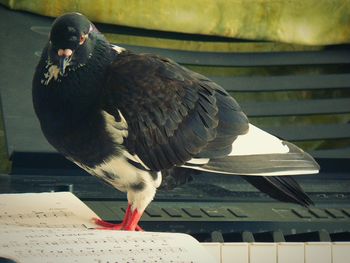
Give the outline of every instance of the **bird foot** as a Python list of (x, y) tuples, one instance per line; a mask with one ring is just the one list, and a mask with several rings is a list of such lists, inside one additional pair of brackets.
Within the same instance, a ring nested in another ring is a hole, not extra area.
[(143, 229), (138, 225), (138, 221), (139, 222), (143, 212), (140, 212), (136, 209), (132, 209), (132, 205), (128, 204), (124, 218), (121, 224), (114, 224), (107, 222), (104, 221), (100, 219), (95, 218), (93, 219), (95, 223), (96, 224), (101, 226), (101, 228), (97, 228), (97, 229), (108, 230), (116, 230), (137, 231), (143, 231)]
[(100, 226), (102, 226), (95, 229), (104, 230), (118, 230), (135, 231), (145, 231), (137, 224), (133, 224), (127, 225), (123, 223), (117, 224), (110, 223), (100, 219), (94, 218), (94, 223)]
[(136, 226), (129, 226), (124, 228), (123, 230), (132, 231), (139, 231), (143, 232), (144, 230), (138, 225), (134, 225)]
[(113, 224), (100, 219), (94, 218), (93, 219), (94, 223), (100, 226), (102, 226), (95, 229), (110, 230), (120, 230), (122, 229), (124, 225), (123, 223), (117, 224)]

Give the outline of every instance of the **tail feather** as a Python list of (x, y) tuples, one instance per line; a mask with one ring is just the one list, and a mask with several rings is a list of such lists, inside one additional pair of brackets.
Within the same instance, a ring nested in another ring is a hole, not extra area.
[(318, 173), (319, 167), (315, 160), (308, 154), (293, 144), (282, 140), (258, 128), (249, 123), (249, 129), (247, 133), (239, 136), (233, 141), (232, 150), (228, 155), (209, 158), (207, 162), (201, 162), (198, 166), (198, 161), (202, 158), (195, 158), (187, 162), (184, 166), (189, 168), (211, 172), (230, 174), (234, 174), (255, 176), (280, 176), (284, 175), (313, 174)]
[(243, 180), (244, 179), (255, 187), (262, 192), (266, 193), (266, 194), (275, 199), (284, 202), (290, 202), (299, 204), (303, 206), (307, 207), (314, 204), (310, 198), (303, 190), (294, 178), (290, 176), (283, 177), (273, 176), (266, 177), (262, 176), (242, 176)]
[(306, 206), (313, 204), (312, 201), (293, 178), (286, 175), (314, 174), (318, 173), (320, 168), (316, 161), (307, 153), (293, 144), (282, 140), (258, 128), (253, 125), (249, 124), (249, 131), (237, 137), (232, 144), (232, 150), (228, 155), (212, 158), (194, 158), (190, 160), (182, 167), (209, 172), (225, 174), (241, 175), (244, 179), (263, 192), (276, 199), (281, 201), (297, 203)]
[(285, 153), (257, 154), (253, 155), (249, 155), (227, 156), (223, 158), (218, 158), (208, 159), (208, 162), (203, 164), (187, 163), (184, 167), (210, 172), (228, 174), (232, 174), (252, 176), (280, 176), (287, 175), (310, 174), (318, 173), (319, 169), (319, 166), (315, 160), (309, 155), (296, 146), (288, 142), (283, 142), (283, 144), (289, 148), (289, 152)]

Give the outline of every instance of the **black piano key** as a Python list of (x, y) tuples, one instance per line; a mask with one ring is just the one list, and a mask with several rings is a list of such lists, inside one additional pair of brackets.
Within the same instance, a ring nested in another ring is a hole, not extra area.
[(310, 232), (296, 234), (288, 235), (285, 236), (285, 240), (288, 242), (330, 242), (331, 240), (330, 235), (327, 231), (323, 230), (318, 231)]
[(224, 233), (223, 236), (225, 242), (255, 242), (254, 236), (253, 236), (252, 232), (246, 231), (244, 231), (242, 232)]
[(0, 263), (15, 263), (17, 262), (9, 258), (7, 258), (0, 256)]
[(211, 234), (211, 242), (218, 242), (223, 243), (224, 241), (224, 239), (222, 233), (218, 231), (213, 231)]
[(56, 192), (69, 192), (73, 193), (73, 184), (57, 184), (56, 186), (55, 184), (53, 191)]
[(191, 237), (192, 236), (200, 242), (211, 242), (212, 240), (212, 239), (211, 235), (207, 232), (203, 233), (191, 233)]
[(285, 242), (285, 239), (283, 234), (282, 231), (267, 231), (269, 232), (264, 232), (256, 233), (254, 234), (254, 238), (256, 242)]
[(331, 233), (330, 236), (330, 237), (333, 242), (341, 242), (345, 241), (346, 242), (350, 242), (350, 232), (348, 231), (346, 231), (344, 232)]

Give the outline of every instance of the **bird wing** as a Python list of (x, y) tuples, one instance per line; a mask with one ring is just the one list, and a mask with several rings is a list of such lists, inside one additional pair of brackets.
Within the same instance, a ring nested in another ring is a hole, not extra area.
[(150, 170), (162, 170), (170, 168), (175, 165), (179, 166), (194, 158), (198, 158), (199, 162), (207, 158), (225, 156), (231, 152), (233, 141), (240, 135), (246, 133), (249, 127), (248, 120), (237, 103), (224, 89), (205, 77), (182, 67), (171, 60), (154, 55), (140, 54), (134, 54), (127, 52), (122, 52), (116, 59), (107, 72), (104, 99), (104, 110), (113, 116), (118, 121), (125, 117), (128, 127), (128, 135), (123, 144), (130, 154), (139, 158)]

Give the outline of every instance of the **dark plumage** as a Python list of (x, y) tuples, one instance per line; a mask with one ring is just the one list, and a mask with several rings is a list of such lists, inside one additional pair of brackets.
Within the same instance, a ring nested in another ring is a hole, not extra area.
[(165, 174), (172, 174), (166, 171), (175, 167), (181, 167), (212, 172), (252, 176), (247, 180), (260, 189), (271, 194), (275, 198), (307, 205), (311, 202), (295, 181), (290, 178), (266, 176), (313, 173), (317, 173), (319, 168), (312, 158), (294, 145), (282, 141), (251, 125), (238, 104), (224, 89), (205, 77), (189, 70), (168, 59), (148, 54), (135, 54), (124, 49), (110, 44), (88, 19), (78, 13), (69, 13), (56, 19), (52, 27), (49, 41), (44, 49), (33, 79), (33, 104), (44, 134), (49, 142), (62, 154), (90, 173), (101, 178), (120, 190), (127, 192), (129, 205), (123, 222), (119, 225), (113, 225), (97, 220), (98, 224), (116, 229), (139, 230), (138, 222), (144, 210), (153, 198), (161, 182), (161, 171)]

